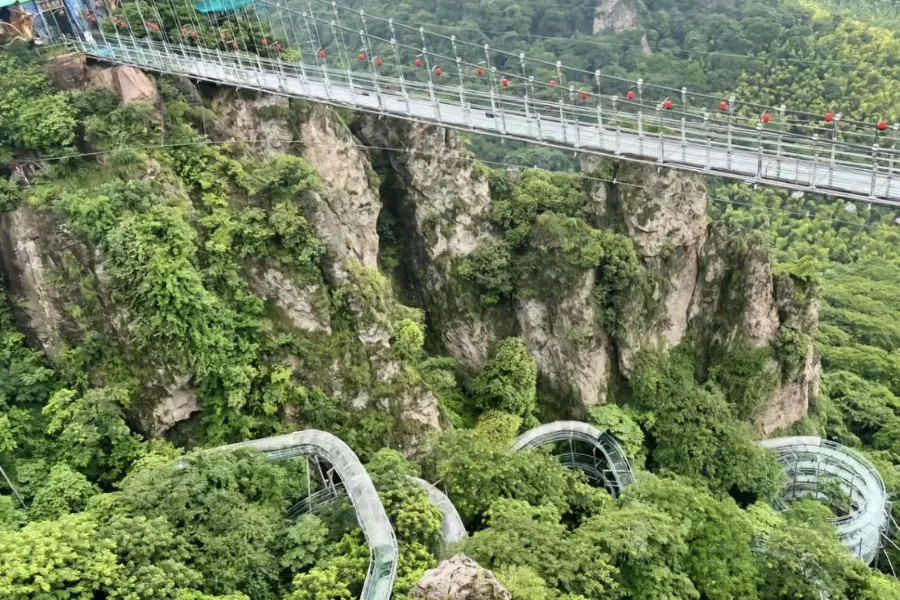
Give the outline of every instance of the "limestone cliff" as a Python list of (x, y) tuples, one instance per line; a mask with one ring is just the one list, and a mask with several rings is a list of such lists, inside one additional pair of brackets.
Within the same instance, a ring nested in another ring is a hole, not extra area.
[[(251, 292), (271, 309), (272, 332), (286, 327), (301, 340), (327, 350), (318, 364), (298, 355), (283, 357), (296, 376), (357, 409), (372, 408), (396, 415), (405, 434), (405, 448), (412, 451), (445, 422), (435, 393), (409, 368), (412, 359), (399, 350), (403, 327), (416, 329), (423, 319), (432, 341), (470, 374), (479, 370), (499, 338), (520, 335), (540, 368), (541, 378), (555, 395), (575, 400), (575, 414), (605, 402), (613, 381), (632, 376), (638, 354), (645, 349), (674, 347), (687, 341), (703, 351), (698, 373), (720, 353), (739, 345), (773, 349), (769, 370), (778, 383), (758, 422), (766, 434), (800, 419), (818, 390), (819, 364), (811, 339), (817, 324), (816, 292), (775, 269), (771, 258), (759, 240), (740, 241), (707, 224), (707, 193), (699, 176), (627, 163), (610, 165), (585, 160), (583, 171), (611, 168), (616, 183), (585, 183), (578, 218), (595, 227), (618, 232), (633, 246), (642, 270), (641, 282), (614, 306), (598, 302), (596, 293), (604, 275), (602, 268), (578, 268), (551, 290), (529, 285), (525, 294), (509, 293), (495, 305), (481, 304), (460, 276), (460, 266), (480, 249), (491, 248), (504, 238), (493, 216), (492, 181), (487, 170), (472, 158), (458, 134), (435, 127), (362, 116), (349, 127), (333, 109), (225, 90), (202, 93), (185, 79), (173, 82), (188, 102), (215, 107), (215, 119), (203, 124), (215, 141), (238, 140), (235, 151), (256, 164), (284, 153), (300, 154), (316, 171), (320, 183), (301, 198), (304, 215), (326, 250), (315, 275), (299, 276), (278, 262), (248, 256), (240, 274)], [(102, 254), (74, 238), (62, 221), (24, 205), (0, 217), (0, 274), (17, 320), (33, 344), (54, 358), (67, 343), (78, 341), (85, 312), (70, 274), (73, 268), (99, 288), (92, 297), (112, 340), (127, 340), (127, 307), (116, 306), (106, 286)], [(169, 372), (164, 365), (147, 365), (142, 392), (152, 399), (136, 416), (146, 433), (161, 435), (178, 422), (204, 411), (190, 373)], [(135, 95), (124, 88), (137, 79), (114, 69), (99, 69), (63, 58), (50, 72), (58, 85), (79, 88), (100, 84), (131, 100)], [(393, 286), (379, 270), (385, 247), (378, 230), (386, 216), (396, 221), (401, 268), (392, 273)], [(139, 78), (142, 97), (152, 102), (160, 93)], [(158, 163), (140, 177), (154, 179), (167, 167)], [(166, 179), (173, 194), (187, 194)]]
[[(652, 301), (658, 305), (654, 322), (644, 325), (637, 323), (630, 324), (619, 346), (619, 367), (627, 377), (633, 371), (636, 353), (641, 349), (662, 342), (671, 348), (681, 342), (687, 330), (690, 304), (694, 294), (699, 268), (699, 254), (706, 240), (707, 198), (705, 189), (698, 176), (667, 170), (658, 172), (655, 168), (632, 164), (621, 164), (617, 173), (618, 184), (616, 191), (625, 226), (645, 267), (657, 275)], [(632, 307), (629, 312), (639, 314), (637, 307)], [(634, 298), (635, 302), (643, 302), (643, 298)]]
[(392, 198), (386, 198), (410, 236), (404, 249), (408, 254), (404, 258), (416, 292), (429, 317), (429, 324), (439, 335), (447, 352), (467, 367), (477, 368), (485, 362), (490, 346), (496, 338), (495, 324), (490, 317), (474, 308), (453, 285), (455, 270), (461, 261), (489, 239), (488, 216), (491, 198), (487, 179), (484, 172), (466, 150), (455, 132), (437, 127), (363, 117), (360, 135), (369, 145), (388, 148), (406, 148), (405, 152), (384, 152), (400, 184), (391, 190)]

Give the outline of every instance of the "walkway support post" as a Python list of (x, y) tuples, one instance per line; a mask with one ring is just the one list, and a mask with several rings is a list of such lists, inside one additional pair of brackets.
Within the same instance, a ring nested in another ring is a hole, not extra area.
[(561, 62), (557, 60), (556, 65), (557, 77), (556, 84), (559, 89), (558, 96), (560, 121), (561, 123), (563, 139), (563, 143), (567, 143), (567, 139), (566, 122), (564, 112), (564, 104), (562, 88), (562, 79)]
[(602, 111), (601, 79), (601, 72), (598, 68), (595, 72), (594, 76), (597, 89), (596, 96), (597, 94), (597, 105), (596, 109), (598, 130), (599, 135), (602, 137), (603, 124)]
[(813, 150), (814, 154), (814, 158), (812, 168), (810, 179), (810, 187), (814, 189), (816, 188), (817, 173), (819, 158), (819, 152), (818, 145), (819, 135), (815, 132), (812, 137), (814, 146)]
[(876, 141), (872, 148), (872, 167), (870, 191), (869, 198), (875, 198), (877, 181), (878, 167), (878, 155), (879, 147)]

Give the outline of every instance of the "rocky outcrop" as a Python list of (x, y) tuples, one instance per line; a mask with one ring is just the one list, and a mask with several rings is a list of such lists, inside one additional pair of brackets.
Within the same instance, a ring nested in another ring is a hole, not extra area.
[(67, 335), (74, 329), (74, 325), (65, 314), (66, 295), (56, 281), (56, 272), (60, 264), (59, 246), (81, 247), (77, 241), (54, 220), (26, 206), (22, 206), (13, 211), (0, 214), (0, 268), (6, 293), (18, 325), (25, 331), (32, 345), (39, 348), (52, 358), (57, 356)]
[(87, 82), (87, 67), (84, 55), (79, 53), (69, 53), (50, 58), (40, 63), (42, 69), (53, 87), (60, 89), (76, 89), (81, 87)]
[(378, 239), (376, 224), (381, 205), (373, 180), (377, 181), (368, 157), (333, 111), (315, 106), (300, 126), (303, 156), (317, 171), (324, 184), (322, 192), (315, 195), (311, 220), (317, 234), (327, 246), (326, 274), (332, 284), (343, 284), (350, 280), (347, 264), (351, 260), (367, 268), (377, 267)]
[(522, 303), (516, 313), (521, 335), (542, 373), (557, 390), (568, 390), (576, 396), (582, 408), (588, 409), (605, 402), (608, 383), (612, 368), (610, 357), (612, 351), (610, 339), (597, 324), (595, 305), (591, 298), (596, 276), (595, 271), (588, 271), (579, 285), (557, 305), (552, 306), (537, 299), (528, 300)]
[(638, 23), (638, 11), (632, 0), (597, 0), (594, 14), (593, 31), (595, 35), (606, 30), (611, 30), (615, 33), (621, 33), (635, 29)]
[(156, 401), (148, 415), (142, 418), (141, 422), (144, 432), (151, 437), (158, 438), (178, 423), (186, 420), (195, 414), (201, 411), (196, 390), (191, 386), (191, 376), (172, 377), (168, 384), (161, 386), (161, 392), (165, 395)]
[(105, 67), (86, 66), (84, 55), (72, 53), (54, 57), (42, 63), (42, 68), (53, 86), (60, 89), (71, 90), (89, 87), (108, 89), (119, 96), (127, 104), (138, 102), (147, 102), (155, 105), (159, 103), (159, 93), (155, 83), (148, 75), (136, 67), (124, 65)]
[(290, 152), (291, 145), (296, 139), (296, 129), (290, 119), (290, 104), (287, 98), (264, 94), (259, 94), (254, 97), (248, 96), (246, 92), (239, 93), (234, 90), (225, 90), (218, 94), (212, 106), (217, 118), (208, 125), (216, 139), (228, 139), (235, 138), (250, 143), (254, 152), (264, 156), (270, 156)]
[[(691, 305), (699, 272), (699, 255), (706, 239), (707, 194), (699, 176), (634, 164), (621, 164), (617, 173), (619, 202), (626, 228), (645, 267), (657, 274), (652, 300), (657, 306), (653, 320), (645, 320), (639, 307), (634, 306), (627, 310), (633, 317), (620, 344), (620, 370), (628, 377), (633, 370), (636, 355), (642, 348), (662, 342), (669, 347), (679, 344), (687, 331)], [(636, 298), (635, 303), (646, 300)]]
[(464, 301), (464, 295), (453, 287), (455, 271), (461, 261), (489, 239), (488, 221), (490, 202), (490, 192), (486, 175), (467, 151), (455, 132), (437, 127), (364, 117), (360, 134), (370, 145), (395, 148), (407, 148), (408, 152), (387, 152), (386, 156), (398, 177), (402, 190), (398, 197), (385, 199), (385, 203), (392, 202), (400, 220), (410, 231), (407, 262), (415, 281), (416, 294), (429, 315), (429, 325), (440, 337), (448, 353), (470, 368), (478, 368), (486, 361), (489, 347), (496, 337), (493, 323), (472, 304)]
[(459, 554), (443, 562), (436, 568), (427, 571), (410, 593), (411, 600), (512, 600), (511, 594), (497, 581), (492, 572), (481, 567), (469, 557)]
[(264, 299), (271, 301), (284, 313), (294, 327), (300, 330), (313, 333), (322, 331), (330, 336), (331, 332), (327, 293), (321, 285), (315, 284), (302, 286), (290, 275), (272, 267), (255, 267), (248, 270), (248, 280), (254, 292)]

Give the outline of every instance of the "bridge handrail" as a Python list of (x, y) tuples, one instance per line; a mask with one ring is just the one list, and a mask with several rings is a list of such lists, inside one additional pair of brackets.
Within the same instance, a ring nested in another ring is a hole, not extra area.
[(316, 430), (306, 430), (284, 435), (222, 446), (215, 450), (230, 451), (246, 448), (252, 448), (260, 451), (270, 458), (276, 460), (305, 455), (317, 456), (329, 462), (340, 476), (364, 534), (370, 550), (370, 561), (366, 578), (361, 596), (362, 600), (389, 600), (397, 569), (398, 547), (392, 526), (370, 477), (355, 454), (346, 443), (330, 433)]

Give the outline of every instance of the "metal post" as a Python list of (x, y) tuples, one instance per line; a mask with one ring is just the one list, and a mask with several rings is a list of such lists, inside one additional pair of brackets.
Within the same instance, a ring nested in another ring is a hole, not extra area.
[(706, 148), (705, 167), (705, 171), (709, 172), (711, 168), (711, 139), (709, 129), (709, 122), (710, 116), (708, 112), (704, 108), (703, 115), (704, 126), (706, 138)]
[(877, 155), (879, 148), (878, 144), (874, 143), (872, 149), (872, 170), (870, 192), (870, 198), (875, 198), (876, 187), (877, 181), (878, 165), (877, 160)]
[(354, 105), (357, 104), (355, 89), (352, 78), (350, 63), (347, 59), (342, 39), (342, 32), (339, 37), (338, 28), (339, 26), (334, 18), (330, 22), (330, 24), (334, 38), (337, 43), (339, 52), (340, 59), (343, 64), (351, 94), (352, 101)]
[(597, 88), (597, 116), (598, 134), (602, 137), (603, 124), (602, 111), (601, 81), (601, 74), (600, 70), (595, 70), (595, 80)]
[(688, 108), (687, 103), (687, 88), (683, 86), (681, 91), (682, 99), (681, 133), (681, 140), (682, 160), (683, 164), (687, 162), (686, 150), (687, 146), (686, 133), (686, 116)]
[[(539, 141), (543, 141), (542, 126), (540, 112), (540, 108), (535, 108), (535, 114), (538, 133), (538, 137)], [(531, 93), (533, 99), (534, 97), (534, 76), (529, 76), (528, 83), (531, 87)]]
[[(574, 113), (575, 135), (575, 148), (580, 148), (580, 120), (579, 122), (577, 111)], [(570, 103), (575, 107), (574, 92), (574, 86), (570, 85), (569, 90)]]
[(817, 173), (819, 158), (819, 154), (818, 143), (819, 137), (817, 133), (814, 133), (812, 137), (813, 145), (814, 157), (811, 175), (810, 180), (810, 185), (812, 189), (816, 188)]
[[(498, 108), (501, 120), (501, 130), (504, 135), (508, 133), (505, 120), (505, 113), (502, 104), (502, 100), (498, 103)], [(495, 94), (494, 90), (496, 85), (496, 67), (491, 67), (491, 91), (490, 89), (492, 107), (494, 103)]]
[(436, 97), (434, 88), (432, 67), (428, 57), (427, 45), (423, 26), (419, 28), (420, 37), (422, 44), (422, 52), (423, 58), (428, 75), (428, 83), (427, 85), (430, 98), (435, 108), (438, 121), (442, 121), (439, 104)]
[(664, 154), (665, 150), (664, 146), (663, 129), (662, 104), (658, 104), (656, 107), (657, 114), (659, 127), (658, 136), (659, 146), (659, 150), (657, 162), (659, 164), (664, 164)]
[[(524, 87), (524, 103), (525, 115), (526, 119), (530, 124), (529, 98), (528, 91), (528, 87), (526, 84)], [(522, 73), (523, 81), (527, 81), (527, 72), (526, 67), (525, 56), (524, 52), (519, 54), (520, 65)]]
[(841, 116), (838, 112), (833, 118), (832, 132), (831, 155), (828, 184), (829, 182), (829, 187), (833, 187), (833, 180), (836, 163), (836, 148), (838, 133), (837, 126)]
[(734, 105), (736, 100), (735, 96), (730, 96), (729, 100), (728, 115), (727, 142), (726, 157), (727, 163), (726, 167), (728, 171), (732, 171), (732, 144), (733, 142), (732, 137), (734, 114)]
[[(621, 124), (617, 119), (616, 123), (615, 138), (615, 145), (614, 154), (618, 156), (621, 154)], [(613, 113), (615, 116), (616, 112), (617, 96), (612, 96), (611, 101), (613, 109)]]
[[(779, 131), (777, 140), (776, 157), (776, 178), (781, 179), (782, 155), (783, 133), (782, 127), (779, 127)], [(780, 120), (783, 124), (786, 112), (786, 108), (784, 104), (779, 107)]]
[(762, 174), (762, 159), (763, 155), (762, 140), (762, 123), (757, 123), (756, 127), (757, 131), (757, 138), (758, 148), (757, 163), (756, 176), (755, 178), (758, 182), (761, 178)]
[(305, 10), (302, 14), (307, 31), (311, 47), (315, 54), (317, 68), (322, 71), (324, 85), (326, 93), (326, 97), (330, 100), (332, 97), (327, 70), (327, 63), (324, 56), (321, 56), (320, 51), (325, 50), (316, 41), (313, 36), (309, 21), (309, 14)]
[(885, 196), (889, 199), (891, 196), (892, 180), (896, 154), (896, 136), (898, 131), (900, 131), (900, 123), (894, 123), (893, 128), (895, 135), (891, 149), (887, 184)]
[(370, 44), (366, 19), (364, 9), (359, 9), (359, 16), (363, 29), (359, 32), (364, 44), (366, 55), (367, 64), (371, 75), (378, 105), (380, 111), (384, 112), (385, 108), (379, 83), (376, 65), (374, 64), (375, 58)]
[(557, 77), (556, 84), (559, 89), (559, 112), (563, 138), (563, 144), (567, 142), (566, 122), (564, 112), (564, 104), (561, 86), (562, 86), (562, 80), (561, 61), (556, 62)]
[(343, 62), (352, 96), (355, 105), (356, 99), (354, 85), (352, 79), (352, 74), (348, 54), (346, 50), (343, 32), (344, 27), (341, 18), (336, 2), (331, 2), (332, 10), (335, 17), (330, 23), (334, 37), (338, 47), (339, 55), (340, 60)]

